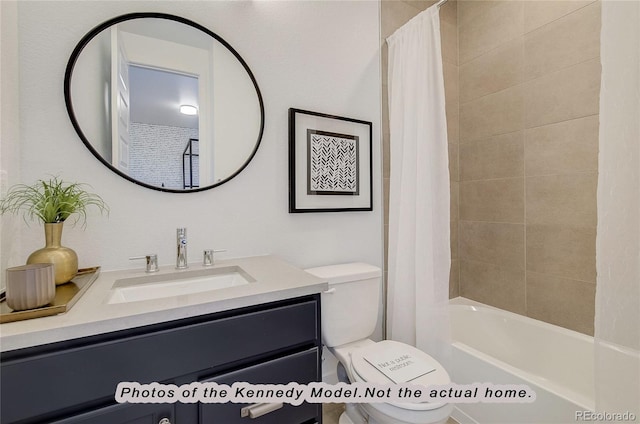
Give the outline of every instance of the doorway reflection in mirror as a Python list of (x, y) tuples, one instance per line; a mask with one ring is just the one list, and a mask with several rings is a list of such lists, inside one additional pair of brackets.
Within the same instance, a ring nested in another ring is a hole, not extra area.
[[(180, 106), (188, 104), (198, 109), (198, 81), (196, 77), (168, 71), (138, 66), (130, 64), (129, 71), (130, 95), (130, 164), (129, 175), (135, 179), (151, 185), (174, 189), (197, 188), (199, 179), (198, 171), (190, 184), (185, 184), (183, 165), (183, 155), (192, 139), (199, 139), (198, 126), (198, 115), (186, 115), (180, 111)], [(156, 109), (156, 105), (171, 105), (181, 105), (175, 107), (165, 107)]]

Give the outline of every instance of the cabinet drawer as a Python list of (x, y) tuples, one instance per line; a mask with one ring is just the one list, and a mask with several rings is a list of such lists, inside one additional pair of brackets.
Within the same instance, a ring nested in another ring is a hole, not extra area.
[[(205, 381), (231, 385), (235, 382), (246, 382), (254, 384), (286, 384), (292, 382), (307, 384), (314, 381), (319, 381), (318, 363), (319, 352), (317, 347), (306, 351), (212, 378)], [(321, 404), (313, 404), (304, 402), (298, 406), (284, 403), (283, 407), (256, 418), (242, 417), (241, 410), (249, 405), (245, 403), (205, 404), (200, 404), (200, 424), (299, 424), (316, 419), (321, 416)]]
[(163, 418), (167, 424), (175, 423), (174, 415), (174, 405), (170, 404), (118, 404), (103, 408), (79, 415), (53, 422), (52, 424), (118, 424), (122, 423), (131, 424), (155, 424), (162, 423)]
[(167, 381), (174, 378), (203, 370), (222, 371), (226, 364), (235, 364), (293, 346), (316, 344), (317, 332), (317, 303), (313, 300), (217, 319), (213, 316), (211, 321), (197, 323), (90, 345), (65, 349), (20, 359), (2, 361), (0, 372), (2, 391), (0, 422), (8, 424), (32, 417), (46, 418), (50, 412), (75, 407), (99, 399), (107, 400), (113, 397), (117, 384), (122, 381), (134, 381), (144, 383)]

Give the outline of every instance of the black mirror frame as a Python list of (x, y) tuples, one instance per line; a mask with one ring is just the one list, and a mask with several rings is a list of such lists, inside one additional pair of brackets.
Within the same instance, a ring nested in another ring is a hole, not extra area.
[[(114, 17), (95, 27), (82, 38), (73, 51), (66, 67), (64, 81), (64, 95), (66, 107), (73, 127), (84, 144), (99, 161), (112, 171), (127, 180), (140, 186), (159, 191), (175, 193), (190, 193), (204, 191), (221, 185), (231, 180), (246, 168), (255, 155), (261, 143), (264, 130), (265, 116), (263, 99), (256, 80), (248, 65), (234, 48), (222, 38), (205, 27), (188, 19), (169, 14), (152, 12), (137, 12)], [(249, 76), (255, 88), (260, 108), (260, 128), (254, 149), (240, 168), (231, 175), (223, 180), (207, 186), (186, 190), (170, 189), (151, 185), (134, 179), (117, 169), (100, 155), (90, 142), (80, 127), (74, 111), (71, 96), (71, 79), (78, 57), (89, 42), (97, 35), (113, 25), (126, 21), (141, 18), (153, 18), (170, 20), (188, 25), (203, 32), (212, 37), (228, 49), (242, 65)]]

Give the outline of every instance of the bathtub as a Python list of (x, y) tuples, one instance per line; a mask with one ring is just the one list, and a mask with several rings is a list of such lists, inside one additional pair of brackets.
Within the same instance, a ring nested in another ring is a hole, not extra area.
[[(640, 356), (638, 352), (603, 343), (599, 343), (597, 351), (604, 365), (598, 385), (594, 384), (596, 368), (593, 337), (459, 297), (450, 301), (450, 317), (452, 337), (451, 361), (444, 363), (454, 384), (490, 383), (504, 385), (526, 385), (536, 392), (536, 401), (531, 403), (456, 403), (452, 417), (461, 424), (562, 424), (594, 421), (586, 419), (576, 419), (576, 413), (595, 410), (594, 387), (598, 387), (600, 403), (598, 410), (623, 413), (629, 411), (636, 417), (626, 421), (640, 424), (640, 414), (637, 401), (640, 397)], [(325, 347), (323, 354), (323, 381), (335, 385), (338, 381), (336, 373), (337, 361)]]
[[(463, 424), (576, 423), (576, 411), (593, 411), (595, 406), (594, 397), (594, 339), (589, 336), (462, 298), (457, 298), (450, 301), (452, 340), (450, 372), (453, 381), (458, 384), (486, 383), (501, 384), (526, 384), (536, 392), (536, 401), (530, 404), (478, 403), (457, 404), (452, 418)], [(637, 358), (612, 349), (609, 354), (614, 355), (614, 364), (629, 361), (634, 364), (631, 371), (637, 366)], [(635, 395), (632, 388), (619, 393)]]

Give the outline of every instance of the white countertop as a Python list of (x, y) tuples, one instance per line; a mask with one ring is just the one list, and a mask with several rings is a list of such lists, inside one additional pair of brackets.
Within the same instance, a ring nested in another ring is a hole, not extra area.
[[(148, 276), (143, 269), (102, 272), (99, 277), (68, 312), (53, 316), (0, 324), (0, 351), (6, 351), (126, 329), (249, 306), (322, 292), (328, 288), (328, 284), (322, 280), (295, 267), (275, 256), (267, 255), (217, 261), (213, 268), (239, 266), (257, 281), (249, 284), (204, 292), (150, 300), (111, 304), (107, 303), (114, 283), (118, 280), (124, 278)], [(176, 272), (173, 266), (162, 266), (156, 275)], [(189, 270), (202, 269), (201, 265), (190, 264)]]

